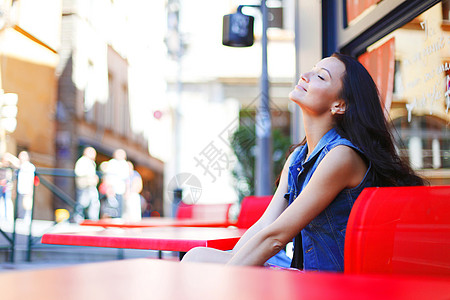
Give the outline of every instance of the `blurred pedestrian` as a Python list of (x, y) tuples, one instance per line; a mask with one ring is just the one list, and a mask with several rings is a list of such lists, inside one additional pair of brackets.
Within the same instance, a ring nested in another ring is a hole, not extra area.
[(98, 189), (100, 196), (101, 201), (100, 218), (109, 218), (116, 215), (117, 213), (118, 202), (115, 198), (115, 195), (112, 187), (108, 181), (107, 174), (107, 169), (108, 161), (104, 161), (99, 165), (99, 169), (102, 174), (101, 181), (99, 185)]
[(150, 217), (153, 210), (152, 199), (151, 192), (148, 190), (146, 189), (142, 191), (141, 196), (142, 194), (141, 203), (141, 207), (142, 217)]
[(26, 222), (31, 222), (32, 217), (31, 213), (33, 204), (34, 180), (36, 167), (30, 162), (30, 157), (28, 151), (21, 151), (18, 156), (19, 163), (17, 179), (18, 205), (18, 218), (23, 218)]
[(126, 192), (127, 188), (127, 183), (129, 179), (129, 166), (126, 160), (127, 156), (125, 150), (121, 149), (116, 149), (113, 154), (113, 158), (108, 161), (106, 165), (105, 172), (105, 176), (106, 185), (112, 188), (114, 198), (110, 197), (107, 198), (107, 203), (108, 205), (107, 210), (110, 217), (122, 217), (123, 212), (124, 200), (124, 196)]
[(142, 212), (141, 205), (142, 197), (140, 194), (143, 188), (143, 183), (142, 178), (139, 173), (135, 170), (132, 162), (128, 161), (129, 171), (129, 178), (127, 186), (127, 191), (125, 200), (124, 213), (123, 218), (130, 221), (140, 221), (142, 217)]
[(77, 201), (73, 218), (75, 222), (79, 223), (85, 219), (86, 215), (85, 211), (87, 210), (87, 217), (92, 220), (98, 220), (100, 212), (100, 204), (97, 186), (99, 179), (96, 170), (96, 165), (95, 161), (97, 153), (93, 147), (86, 147), (83, 152), (83, 154), (77, 161), (75, 165), (75, 170), (77, 193)]
[(12, 188), (13, 175), (13, 171), (11, 167), (11, 161), (16, 157), (9, 153), (4, 153), (1, 159), (0, 164), (0, 223), (12, 223), (14, 218), (14, 210), (11, 196)]

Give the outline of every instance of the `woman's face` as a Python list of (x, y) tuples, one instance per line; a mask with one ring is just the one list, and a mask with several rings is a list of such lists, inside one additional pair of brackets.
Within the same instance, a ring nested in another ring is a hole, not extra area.
[(290, 99), (301, 107), (306, 112), (317, 115), (325, 113), (330, 113), (332, 107), (335, 101), (339, 100), (340, 91), (342, 87), (342, 83), (341, 79), (345, 72), (345, 65), (338, 59), (334, 57), (329, 57), (322, 60), (310, 71), (301, 75), (299, 82), (289, 95)]

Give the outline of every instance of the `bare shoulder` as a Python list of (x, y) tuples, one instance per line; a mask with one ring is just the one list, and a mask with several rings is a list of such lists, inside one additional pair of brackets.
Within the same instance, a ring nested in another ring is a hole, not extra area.
[(359, 162), (364, 163), (363, 159), (361, 157), (356, 150), (348, 146), (344, 145), (340, 145), (335, 147), (327, 154), (327, 156), (329, 155), (335, 158), (339, 157), (342, 163), (350, 163), (350, 164)]
[(343, 180), (345, 187), (350, 188), (356, 187), (363, 179), (367, 171), (368, 167), (366, 163), (356, 150), (348, 146), (343, 145), (339, 145), (331, 150), (324, 158), (320, 164), (319, 168), (323, 171), (331, 172), (333, 175), (338, 176)]

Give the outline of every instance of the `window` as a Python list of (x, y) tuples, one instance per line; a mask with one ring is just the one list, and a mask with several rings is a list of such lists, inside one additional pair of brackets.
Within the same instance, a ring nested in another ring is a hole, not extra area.
[(393, 122), (397, 132), (393, 135), (396, 139), (399, 151), (401, 156), (408, 159), (414, 169), (433, 169), (450, 168), (450, 136), (443, 120), (430, 116), (417, 116), (410, 122), (404, 117), (397, 118)]
[[(389, 95), (390, 90), (392, 94), (392, 101), (389, 111), (389, 117), (393, 120), (394, 130), (394, 136), (401, 156), (408, 159), (413, 168), (420, 171), (432, 184), (450, 184), (450, 45), (449, 0), (438, 3), (369, 46), (361, 58), (375, 54), (370, 60), (375, 63), (378, 77), (384, 80), (389, 79), (387, 83), (383, 81), (380, 89), (382, 96)], [(391, 46), (390, 55), (383, 57), (377, 51), (389, 42)], [(383, 68), (381, 62), (392, 61), (391, 67)], [(374, 78), (378, 85), (380, 83)]]
[(87, 77), (86, 84), (84, 92), (84, 108), (83, 106), (84, 113), (84, 117), (87, 122), (94, 122), (94, 107), (96, 101), (95, 94), (95, 75), (93, 66), (92, 62), (89, 62), (87, 73)]
[(114, 110), (115, 95), (114, 90), (114, 78), (113, 76), (110, 72), (108, 75), (108, 91), (109, 89), (108, 97), (108, 101), (107, 101), (104, 113), (104, 119), (105, 121), (104, 126), (109, 129), (113, 128), (114, 118), (114, 114), (113, 116)]

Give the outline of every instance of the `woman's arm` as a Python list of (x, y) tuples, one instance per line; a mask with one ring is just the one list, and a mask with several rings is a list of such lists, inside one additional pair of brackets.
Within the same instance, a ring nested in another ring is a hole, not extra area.
[(273, 197), (264, 213), (259, 220), (252, 225), (245, 233), (240, 239), (233, 249), (232, 253), (235, 253), (251, 238), (257, 233), (275, 221), (287, 207), (287, 202), (284, 196), (288, 190), (288, 176), (292, 153), (286, 161), (281, 174), (279, 184)]
[(308, 184), (302, 192), (288, 208), (272, 223), (258, 232), (253, 236), (247, 240), (245, 244), (240, 246), (228, 263), (235, 265), (263, 265), (267, 260), (278, 252), (302, 230), (307, 224), (327, 207), (344, 188), (357, 186), (364, 177), (367, 168), (364, 162), (354, 150), (346, 146), (338, 146), (330, 151), (324, 158), (319, 165)]
[(270, 224), (280, 215), (287, 205), (284, 195), (287, 191), (288, 174), (291, 157), (289, 157), (284, 166), (280, 178), (280, 182), (276, 191), (270, 203), (264, 213), (258, 221), (248, 229), (235, 246), (232, 251), (220, 251), (215, 249), (203, 247), (198, 247), (191, 250), (184, 255), (182, 262), (204, 262), (223, 263), (227, 263), (238, 250), (250, 239), (257, 233)]

